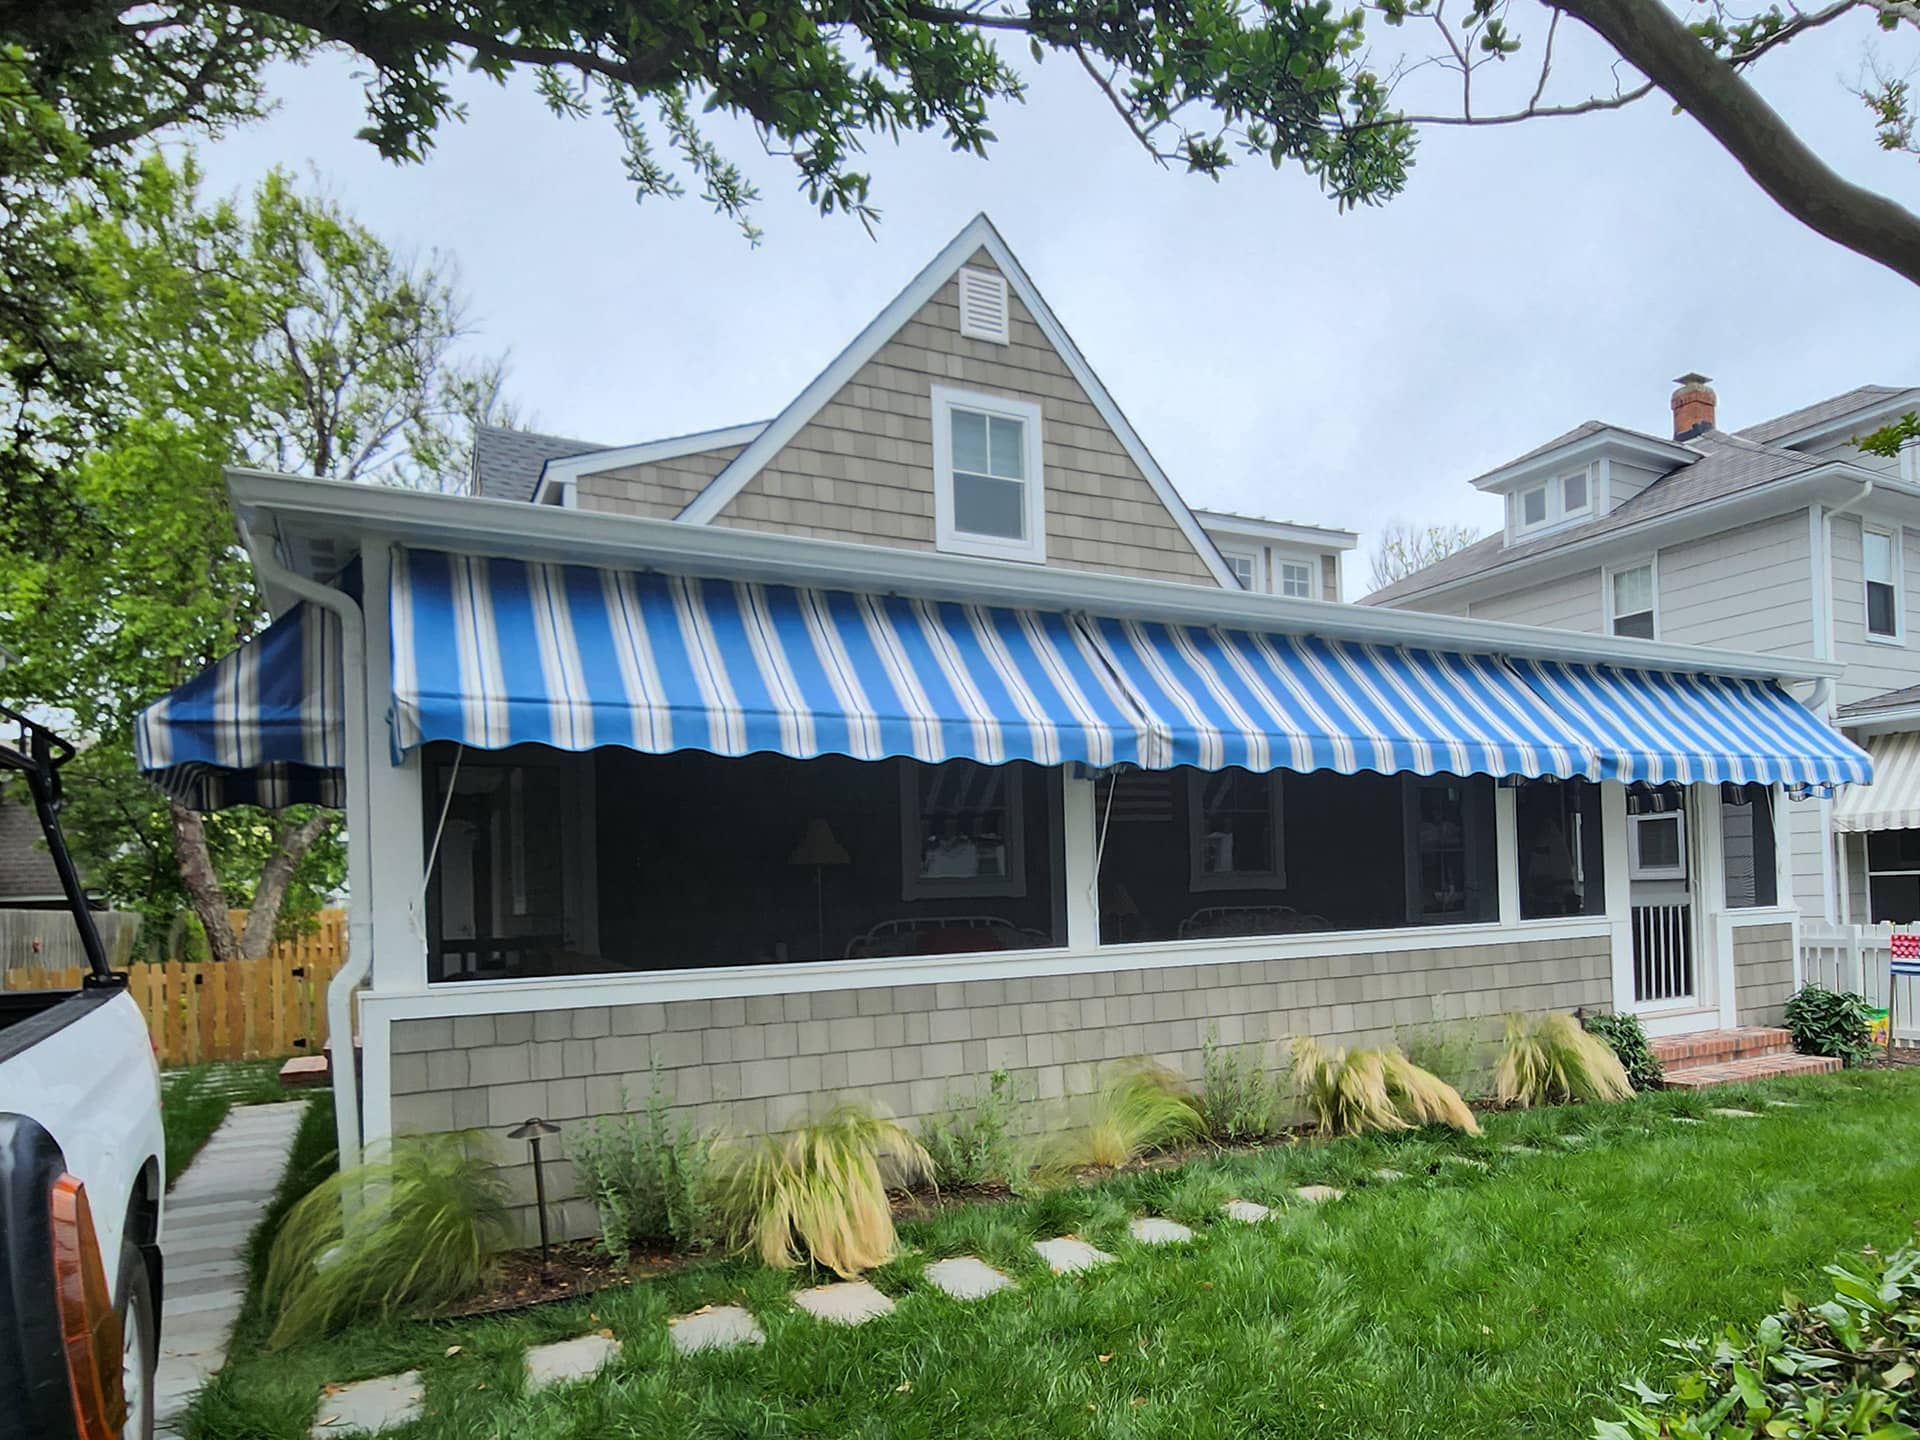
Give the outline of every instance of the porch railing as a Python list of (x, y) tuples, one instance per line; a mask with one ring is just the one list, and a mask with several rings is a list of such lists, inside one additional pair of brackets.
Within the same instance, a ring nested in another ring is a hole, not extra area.
[(1800, 954), (1802, 983), (1863, 995), (1873, 1007), (1885, 1008), (1893, 985), (1895, 1032), (1899, 1040), (1920, 1043), (1920, 979), (1905, 976), (1893, 981), (1890, 970), (1892, 924), (1837, 924), (1803, 916), (1800, 928)]
[(1694, 963), (1690, 906), (1689, 902), (1632, 906), (1631, 918), (1636, 1003), (1645, 1004), (1682, 1000), (1694, 996)]

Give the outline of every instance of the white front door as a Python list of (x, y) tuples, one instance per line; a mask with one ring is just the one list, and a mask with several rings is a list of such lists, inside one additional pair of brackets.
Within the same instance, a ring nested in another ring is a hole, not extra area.
[(1629, 808), (1628, 843), (1633, 959), (1633, 1007), (1637, 1012), (1687, 1008), (1697, 1003), (1700, 997), (1698, 928), (1691, 884), (1691, 851), (1687, 808), (1681, 791), (1676, 786), (1656, 792)]

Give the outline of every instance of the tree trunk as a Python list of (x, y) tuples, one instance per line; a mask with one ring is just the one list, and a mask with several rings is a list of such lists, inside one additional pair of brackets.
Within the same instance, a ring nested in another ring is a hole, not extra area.
[(309, 849), (335, 823), (337, 816), (327, 812), (317, 812), (298, 824), (287, 824), (279, 834), (275, 848), (262, 869), (239, 946), (241, 957), (249, 959), (261, 958), (271, 948), (287, 889), (301, 861)]
[(241, 946), (232, 928), (226, 895), (212, 864), (202, 817), (196, 812), (170, 799), (169, 804), (176, 862), (182, 881), (206, 936), (210, 956), (215, 962), (241, 958)]
[(1739, 72), (1700, 41), (1662, 0), (1547, 0), (1591, 28), (1708, 131), (1780, 207), (1823, 236), (1920, 284), (1920, 218), (1890, 199), (1844, 179), (1821, 160)]

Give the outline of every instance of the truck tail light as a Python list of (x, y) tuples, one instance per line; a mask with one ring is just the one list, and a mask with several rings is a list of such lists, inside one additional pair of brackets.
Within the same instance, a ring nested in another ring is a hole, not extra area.
[(127, 1418), (123, 1382), (123, 1337), (119, 1318), (113, 1308), (90, 1207), (82, 1181), (65, 1173), (53, 1185), (51, 1203), (55, 1294), (78, 1432), (84, 1440), (108, 1440), (121, 1435)]

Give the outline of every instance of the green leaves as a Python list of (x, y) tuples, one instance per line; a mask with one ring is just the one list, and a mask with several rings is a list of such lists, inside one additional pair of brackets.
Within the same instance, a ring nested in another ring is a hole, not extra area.
[(1792, 1034), (1796, 1050), (1804, 1054), (1838, 1057), (1849, 1065), (1855, 1065), (1872, 1053), (1870, 1007), (1863, 997), (1850, 993), (1830, 991), (1818, 986), (1807, 985), (1788, 999), (1784, 1012), (1785, 1025)]

